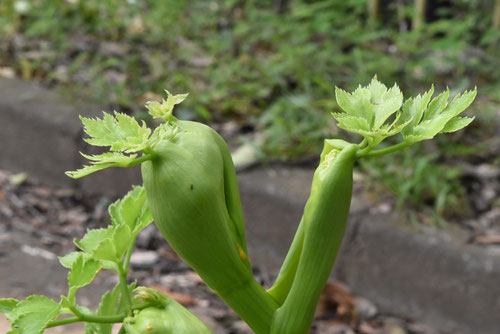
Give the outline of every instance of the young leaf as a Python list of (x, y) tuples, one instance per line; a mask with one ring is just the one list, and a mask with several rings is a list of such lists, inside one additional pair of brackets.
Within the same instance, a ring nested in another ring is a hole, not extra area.
[[(397, 126), (403, 129), (401, 131), (404, 137), (407, 134), (411, 133), (415, 125), (419, 123), (426, 110), (432, 96), (434, 92), (434, 86), (432, 86), (431, 89), (422, 95), (407, 99), (403, 105), (401, 116)], [(408, 123), (405, 127), (404, 123)]]
[(81, 153), (85, 158), (90, 160), (91, 164), (75, 171), (69, 171), (65, 174), (73, 178), (79, 178), (109, 167), (130, 167), (144, 160), (144, 156), (138, 158), (138, 154), (129, 154), (146, 150), (149, 146), (149, 139), (151, 131), (144, 122), (140, 125), (134, 118), (124, 114), (115, 112), (113, 117), (111, 114), (105, 113), (103, 119), (94, 119), (79, 116), (84, 126), (84, 131), (91, 137), (84, 140), (90, 144), (96, 146), (110, 146), (111, 152), (95, 155), (88, 155)]
[(71, 288), (79, 288), (87, 285), (91, 283), (102, 267), (101, 262), (91, 258), (86, 259), (82, 253), (80, 253), (72, 265), (71, 270), (68, 275), (68, 283)]
[(8, 298), (4, 299), (0, 299), (0, 313), (3, 313), (11, 322), (13, 321), (11, 317), (10, 316), (11, 313), (19, 303), (19, 300), (11, 298)]
[(388, 90), (385, 85), (374, 79), (373, 79), (368, 88), (371, 94), (371, 98), (370, 101), (373, 106), (372, 109), (374, 113), (374, 119), (372, 129), (374, 131), (378, 130), (390, 116), (400, 109), (403, 101), (403, 96), (398, 86), (396, 84)]
[[(62, 257), (59, 257), (59, 261), (63, 267), (70, 269), (72, 268), (73, 264), (80, 255), (81, 254), (82, 255), (84, 259), (90, 259), (92, 258), (90, 254), (82, 252), (77, 251), (66, 254)], [(109, 269), (116, 270), (116, 263), (109, 261), (100, 261), (101, 265), (103, 269)]]
[(126, 224), (131, 228), (132, 233), (136, 234), (141, 230), (151, 223), (152, 223), (153, 219), (147, 205), (147, 200), (146, 193), (143, 187), (136, 186), (122, 199), (120, 199), (113, 203), (109, 208), (109, 212), (114, 224)]
[(87, 232), (81, 240), (74, 240), (75, 245), (83, 251), (91, 255), (99, 246), (103, 241), (111, 238), (114, 228), (111, 226), (105, 229), (96, 229), (88, 230)]
[(455, 117), (450, 120), (440, 132), (445, 133), (449, 133), (457, 131), (465, 127), (471, 123), (475, 118), (476, 117)]
[(465, 110), (472, 102), (476, 95), (476, 90), (459, 94), (453, 98), (451, 102), (448, 105), (446, 100), (450, 92), (447, 91), (441, 94), (430, 102), (428, 108), (425, 112), (421, 122), (417, 125), (409, 132), (405, 134), (405, 140), (411, 143), (432, 138), (437, 134), (441, 132), (452, 132), (460, 129), (469, 124), (473, 120), (470, 118), (459, 118), (455, 117)]
[[(120, 294), (120, 285), (116, 285), (113, 290), (107, 292), (102, 296), (101, 301), (97, 310), (97, 315), (109, 315), (116, 314), (115, 307), (116, 307), (118, 298)], [(92, 334), (96, 333), (103, 334), (111, 334), (113, 324), (104, 324), (90, 323), (86, 323), (85, 330), (85, 334)]]
[(422, 121), (430, 120), (432, 119), (441, 113), (444, 109), (446, 107), (449, 96), (449, 89), (446, 90), (433, 99), (432, 100), (424, 114)]
[(92, 165), (84, 165), (83, 168), (79, 169), (75, 171), (69, 171), (65, 174), (76, 179), (88, 175), (97, 171), (111, 167), (129, 167), (133, 165), (137, 160), (137, 154), (126, 155), (122, 153), (116, 152), (108, 152), (98, 155), (88, 155), (81, 153), (80, 154), (86, 158), (89, 159)]
[(173, 110), (175, 105), (181, 103), (187, 98), (188, 94), (173, 95), (167, 90), (164, 91), (167, 93), (167, 100), (162, 100), (162, 103), (155, 101), (151, 101), (146, 104), (146, 107), (151, 115), (156, 118), (159, 118), (168, 121), (172, 119), (173, 115), (172, 116)]
[(79, 248), (92, 257), (99, 260), (107, 261), (111, 261), (116, 263), (120, 262), (126, 251), (129, 246), (133, 241), (134, 236), (129, 226), (124, 224), (119, 225), (112, 225), (105, 229), (99, 229), (89, 230), (81, 240), (74, 240), (74, 242)]
[(91, 137), (83, 140), (94, 146), (110, 146), (110, 150), (129, 153), (140, 151), (147, 147), (147, 141), (151, 133), (151, 131), (143, 121), (141, 125), (132, 117), (122, 113), (115, 112), (114, 117), (108, 113), (104, 113), (103, 119), (93, 119), (79, 116), (84, 126), (84, 131)]
[(335, 113), (331, 115), (337, 120), (339, 127), (345, 130), (365, 136), (369, 136), (371, 133), (369, 124), (367, 120), (361, 117), (354, 116), (344, 113)]
[[(376, 146), (387, 137), (391, 136), (401, 131), (408, 122), (403, 121), (397, 125), (395, 119), (389, 125), (385, 122), (402, 107), (403, 96), (398, 86), (396, 85), (389, 89), (385, 85), (378, 81), (375, 77), (367, 87), (359, 87), (351, 94), (350, 94), (336, 87), (336, 97), (338, 105), (346, 112), (342, 113), (335, 113), (331, 115), (338, 121), (338, 126), (348, 131), (360, 134), (366, 139), (368, 146), (372, 148)], [(398, 120), (401, 115), (399, 112), (395, 118)]]
[(61, 257), (58, 257), (60, 264), (64, 267), (70, 269), (72, 268), (73, 264), (77, 259), (79, 256), (84, 254), (84, 253), (77, 251), (73, 252), (71, 252)]
[(451, 102), (447, 106), (443, 113), (450, 119), (458, 115), (463, 112), (467, 108), (468, 108), (475, 98), (477, 93), (476, 87), (474, 90), (464, 92), (463, 94), (459, 94), (453, 98)]
[(55, 319), (60, 314), (61, 305), (45, 296), (34, 295), (18, 303), (14, 309), (9, 313), (12, 320), (12, 326), (19, 329), (19, 333), (26, 334), (41, 334), (44, 330), (49, 322)]
[(95, 250), (92, 255), (96, 258), (102, 260), (115, 261), (113, 262), (121, 261), (126, 251), (134, 239), (130, 229), (127, 225), (121, 225), (119, 226), (113, 227), (113, 231), (111, 239), (107, 239), (102, 243)]

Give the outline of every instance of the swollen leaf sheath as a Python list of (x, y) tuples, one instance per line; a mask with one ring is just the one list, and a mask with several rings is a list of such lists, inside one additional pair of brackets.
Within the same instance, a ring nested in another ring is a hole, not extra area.
[(345, 231), (350, 205), (352, 190), (352, 176), (354, 163), (359, 146), (350, 144), (343, 149), (330, 161), (326, 157), (319, 166), (314, 176), (311, 194), (304, 211), (304, 240), (297, 271), (289, 292), (284, 303), (275, 313), (271, 333), (285, 333), (289, 334), (298, 333), (307, 333), (313, 318), (318, 299), (331, 271)]
[(152, 215), (160, 231), (172, 247), (202, 278), (216, 292), (258, 333), (268, 333), (274, 311), (277, 307), (276, 303), (254, 279), (244, 243), (243, 218), (240, 206), (235, 203), (239, 198), (234, 171), (230, 157), (220, 147), (213, 130), (203, 125), (190, 122), (176, 121), (170, 124), (179, 128), (176, 135), (167, 141), (161, 141), (155, 146), (152, 159), (142, 164), (142, 175)]

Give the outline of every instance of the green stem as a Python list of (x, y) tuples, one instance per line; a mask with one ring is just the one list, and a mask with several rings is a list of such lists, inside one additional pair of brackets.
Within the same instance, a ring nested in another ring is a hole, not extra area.
[(128, 286), (127, 282), (127, 278), (128, 272), (121, 266), (119, 266), (119, 274), (120, 284), (123, 296), (127, 306), (128, 313), (131, 313), (132, 309), (132, 300), (130, 295)]
[(362, 149), (366, 148), (368, 145), (368, 140), (365, 138), (363, 138), (363, 139), (358, 146)]
[(71, 318), (66, 318), (58, 320), (51, 321), (46, 327), (46, 328), (50, 328), (60, 326), (74, 323), (82, 321), (80, 318), (76, 317), (69, 317)]
[(135, 159), (131, 162), (117, 165), (117, 167), (121, 167), (126, 168), (131, 167), (142, 164), (143, 162), (151, 160), (153, 158), (153, 154), (145, 154)]
[(135, 246), (136, 238), (134, 238), (133, 242), (132, 242), (127, 250), (127, 251), (124, 263), (124, 270), (126, 275), (128, 275), (129, 271), (129, 269), (130, 261), (133, 250)]
[(272, 287), (267, 291), (281, 306), (288, 295), (295, 277), (302, 250), (304, 238), (304, 227), (305, 223), (303, 218), (302, 218), (299, 225), (289, 250), (278, 275)]
[(270, 333), (273, 316), (279, 305), (253, 277), (250, 277), (246, 283), (239, 287), (230, 291), (217, 291), (222, 298), (252, 329), (257, 334), (266, 334)]
[[(126, 316), (126, 314), (111, 315), (99, 315), (85, 314), (80, 312), (74, 305), (67, 306), (72, 312), (80, 321), (98, 323), (118, 323), (123, 321), (123, 320)], [(60, 320), (64, 320), (66, 319), (62, 319)]]
[(76, 308), (71, 310), (76, 314), (79, 314), (75, 317), (65, 318), (52, 321), (45, 327), (47, 328), (51, 328), (55, 327), (74, 323), (79, 322), (106, 323), (119, 323), (123, 322), (123, 321), (126, 316), (125, 314), (111, 315), (87, 315), (80, 313)]
[(310, 195), (304, 210), (304, 239), (299, 261), (291, 288), (284, 302), (274, 314), (270, 334), (300, 334), (307, 333), (310, 327), (319, 298), (331, 271), (345, 231), (350, 206), (352, 190), (352, 173), (359, 145), (351, 145), (344, 148), (328, 166), (326, 170), (317, 169), (314, 176)]
[(364, 152), (363, 151), (358, 152), (357, 158), (372, 157), (380, 156), (383, 155), (397, 151), (407, 147), (411, 145), (411, 143), (407, 142), (401, 142), (401, 143), (382, 149), (372, 151)]

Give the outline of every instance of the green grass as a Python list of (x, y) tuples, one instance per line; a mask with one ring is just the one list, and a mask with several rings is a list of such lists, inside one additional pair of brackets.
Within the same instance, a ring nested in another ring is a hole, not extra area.
[[(40, 81), (52, 87), (65, 87), (66, 92), (86, 98), (107, 108), (133, 113), (139, 118), (144, 116), (143, 104), (166, 88), (175, 93), (188, 91), (192, 94), (179, 111), (183, 116), (214, 122), (229, 119), (240, 125), (249, 125), (259, 133), (261, 153), (268, 157), (286, 160), (317, 154), (323, 138), (334, 136), (337, 130), (331, 121), (330, 112), (339, 110), (334, 101), (333, 84), (349, 90), (359, 83), (366, 84), (376, 73), (380, 80), (390, 85), (397, 81), (404, 91), (412, 93), (425, 91), (433, 81), (442, 88), (448, 85), (462, 91), (477, 85), (483, 101), (488, 101), (477, 110), (497, 109), (500, 102), (498, 78), (500, 74), (500, 32), (491, 28), (491, 1), (462, 0), (453, 2), (453, 6), (443, 7), (433, 13), (434, 19), (419, 30), (411, 30), (412, 7), (410, 3), (399, 8), (395, 2), (381, 8), (380, 23), (367, 20), (367, 0), (289, 0), (286, 10), (279, 12), (272, 1), (132, 0), (3, 0), (0, 7), (0, 67), (12, 67), (21, 78)], [(404, 201), (423, 200), (425, 190), (412, 189), (402, 191)], [(445, 146), (448, 151), (458, 151), (460, 144)], [(418, 164), (421, 159), (409, 156), (408, 163)], [(444, 196), (434, 193), (434, 202)], [(371, 165), (370, 170), (386, 168)], [(423, 180), (432, 189), (431, 181)]]

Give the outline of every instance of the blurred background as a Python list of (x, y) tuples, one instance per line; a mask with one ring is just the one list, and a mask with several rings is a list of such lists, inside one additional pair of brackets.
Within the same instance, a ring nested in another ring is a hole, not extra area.
[[(105, 109), (132, 113), (143, 120), (148, 117), (143, 106), (146, 101), (161, 98), (165, 87), (174, 93), (189, 92), (192, 96), (177, 110), (179, 117), (207, 122), (253, 148), (259, 160), (301, 160), (316, 156), (322, 147), (322, 139), (340, 135), (329, 112), (338, 111), (334, 98), (334, 85), (349, 90), (368, 82), (375, 75), (388, 86), (397, 83), (408, 97), (425, 91), (434, 83), (437, 92), (450, 86), (451, 95), (478, 85), (479, 94), (470, 112), (479, 118), (473, 125), (453, 136), (441, 136), (431, 146), (388, 157), (389, 162), (381, 160), (366, 162), (362, 167), (374, 181), (382, 183), (399, 197), (398, 204), (431, 205), (439, 218), (458, 209), (460, 214), (473, 214), (469, 209), (485, 210), (463, 204), (469, 185), (464, 184), (460, 173), (449, 160), (493, 163), (498, 154), (497, 126), (500, 95), (500, 3), (494, 0), (423, 1), (339, 0), (304, 1), (292, 0), (257, 1), (221, 0), (217, 1), (151, 0), (3, 0), (0, 4), (0, 75), (21, 77), (61, 91), (68, 97), (80, 97)], [(417, 167), (423, 171), (414, 174), (408, 170)], [(386, 179), (387, 172), (396, 177)]]
[[(0, 0), (0, 78), (33, 82), (61, 95), (66, 102), (77, 100), (102, 109), (129, 113), (142, 120), (150, 121), (144, 107), (145, 101), (162, 99), (165, 88), (174, 93), (190, 93), (189, 98), (176, 109), (177, 117), (209, 123), (228, 139), (240, 169), (257, 164), (287, 168), (313, 168), (324, 138), (341, 137), (358, 140), (336, 127), (329, 112), (339, 111), (334, 98), (335, 85), (348, 91), (367, 83), (375, 76), (388, 86), (398, 83), (406, 98), (427, 91), (433, 84), (438, 92), (449, 87), (452, 95), (478, 86), (477, 98), (467, 113), (477, 117), (472, 124), (458, 133), (441, 136), (400, 153), (361, 162), (355, 177), (364, 194), (383, 212), (394, 211), (405, 225), (430, 227), (436, 233), (457, 229), (466, 234), (465, 243), (490, 247), (500, 244), (500, 34), (500, 0), (252, 0), (162, 0)], [(4, 171), (4, 193), (15, 193), (24, 180), (20, 170)], [(77, 216), (68, 219), (88, 221), (94, 218)]]

